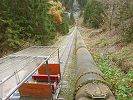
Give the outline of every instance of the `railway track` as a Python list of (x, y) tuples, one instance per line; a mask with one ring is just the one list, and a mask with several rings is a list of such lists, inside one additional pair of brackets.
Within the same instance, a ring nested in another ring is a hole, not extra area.
[[(19, 82), (20, 84), (24, 80), (26, 81), (27, 76), (32, 72), (34, 72), (32, 71), (37, 68), (35, 67), (42, 63), (45, 59), (49, 59), (49, 63), (59, 63), (61, 62), (60, 66), (61, 68), (61, 74), (63, 74), (65, 65), (67, 61), (68, 56), (71, 49), (72, 42), (69, 41), (73, 41), (74, 37), (74, 32), (75, 34), (76, 27), (74, 27), (70, 33), (61, 40), (56, 43), (52, 46), (50, 47), (36, 46), (30, 47), (21, 51), (18, 52), (10, 55), (6, 57), (0, 59), (0, 76), (1, 74), (0, 83), (0, 98), (3, 99), (7, 99), (15, 90), (15, 89), (19, 87)], [(21, 96), (17, 95), (18, 99)], [(15, 96), (15, 99), (17, 99), (16, 96)], [(14, 98), (10, 98), (13, 100)], [(50, 56), (50, 60), (49, 58)], [(18, 95), (18, 92), (17, 93)]]

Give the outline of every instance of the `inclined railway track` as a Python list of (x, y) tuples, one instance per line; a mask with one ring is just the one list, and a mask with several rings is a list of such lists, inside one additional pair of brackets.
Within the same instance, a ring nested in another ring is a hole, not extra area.
[(33, 73), (36, 73), (37, 70), (44, 62), (45, 64), (47, 60), (50, 63), (58, 63), (62, 62), (61, 65), (61, 74), (62, 74), (64, 70), (65, 64), (69, 55), (69, 50), (71, 49), (69, 45), (71, 45), (73, 44), (69, 41), (72, 41), (74, 37), (74, 32), (76, 29), (76, 27), (75, 27), (69, 35), (64, 38), (59, 42), (52, 46), (36, 46), (30, 47), (21, 51), (18, 52), (10, 55), (6, 57), (0, 59), (0, 76), (1, 74), (0, 83), (0, 98), (4, 100), (8, 98), (14, 91), (18, 89), (20, 85), (30, 78)]
[[(94, 99), (115, 100), (115, 98), (112, 93), (104, 79), (103, 76), (102, 72), (97, 68), (95, 63), (91, 55), (88, 51), (84, 42), (79, 32), (75, 26), (72, 31), (67, 36), (63, 38), (52, 46), (33, 46), (13, 54), (6, 57), (0, 59), (0, 77), (1, 75), (0, 82), (0, 99), (4, 99), (2, 100), (8, 99), (11, 95), (13, 98), (13, 93), (26, 81), (31, 79), (32, 74), (37, 73), (37, 70), (44, 64), (50, 63), (51, 64), (59, 63), (60, 65), (61, 77), (63, 76), (66, 64), (70, 55), (70, 52), (72, 48), (76, 41), (76, 58), (77, 62), (76, 69), (76, 73), (77, 77), (76, 80), (75, 100), (92, 100)], [(56, 94), (57, 95), (53, 97), (56, 97), (57, 99), (60, 89), (58, 89)], [(49, 74), (48, 77), (48, 82), (51, 84), (49, 80)], [(19, 96), (18, 95), (18, 100), (19, 100)], [(12, 97), (11, 100), (13, 100)]]

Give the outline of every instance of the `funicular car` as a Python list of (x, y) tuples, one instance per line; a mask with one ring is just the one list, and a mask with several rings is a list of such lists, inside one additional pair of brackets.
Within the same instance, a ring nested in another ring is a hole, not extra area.
[(17, 94), (15, 94), (17, 90), (18, 95), (19, 93), (20, 98), (25, 97), (34, 97), (50, 99), (57, 99), (61, 86), (60, 82), (61, 78), (60, 64), (59, 53), (59, 48), (55, 47), (43, 46), (35, 46), (28, 48), (13, 54), (0, 59), (0, 73), (1, 77), (0, 82), (0, 100), (7, 100), (5, 99), (13, 100), (16, 95)]

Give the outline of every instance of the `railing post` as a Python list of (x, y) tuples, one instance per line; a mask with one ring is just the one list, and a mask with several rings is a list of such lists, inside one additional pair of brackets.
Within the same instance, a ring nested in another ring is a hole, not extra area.
[(60, 65), (60, 59), (59, 48), (58, 49), (58, 61)]
[(50, 90), (52, 98), (52, 100), (53, 100), (52, 89), (51, 81), (50, 77), (50, 73), (48, 65), (48, 60), (46, 60), (46, 69), (48, 77), (48, 82), (50, 85)]
[[(1, 84), (0, 87), (0, 100), (3, 98), (3, 84)], [(3, 80), (0, 80), (0, 84), (2, 81)]]

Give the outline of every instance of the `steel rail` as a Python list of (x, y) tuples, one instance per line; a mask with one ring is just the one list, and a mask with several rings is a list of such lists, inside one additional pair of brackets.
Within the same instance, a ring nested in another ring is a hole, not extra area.
[[(73, 34), (76, 29), (76, 26), (71, 33), (73, 36)], [(62, 57), (64, 56), (62, 56), (67, 48), (67, 45), (64, 51), (61, 56)], [(69, 45), (71, 43), (66, 44)], [(70, 37), (69, 41), (71, 39)]]
[[(11, 57), (29, 57), (30, 58), (31, 57), (31, 61), (26, 63), (25, 66), (20, 69), (16, 71), (11, 75), (7, 78), (5, 79), (1, 82), (0, 81), (0, 85), (1, 85), (7, 81), (12, 77), (13, 77), (18, 73), (25, 68), (26, 68), (26, 66), (27, 64), (32, 62), (36, 60), (38, 59), (36, 58), (43, 58), (43, 60), (41, 64), (40, 64), (29, 74), (21, 81), (19, 81), (19, 84), (10, 91), (12, 92), (8, 93), (5, 97), (2, 97), (2, 100), (5, 100), (9, 98), (9, 96), (11, 96), (24, 82), (30, 78), (32, 74), (36, 72), (42, 65), (42, 64), (47, 63), (49, 63), (47, 61), (49, 60), (54, 53), (58, 52), (58, 56), (57, 54), (58, 58), (58, 62), (60, 63), (60, 61), (61, 57), (67, 48), (67, 47), (70, 43), (67, 43), (67, 45), (65, 48), (63, 53), (62, 54), (62, 55), (59, 54), (61, 46), (59, 49), (59, 47), (51, 46), (53, 47), (49, 46), (45, 46), (46, 49), (47, 48), (58, 48), (56, 50), (52, 50), (54, 51), (50, 54), (48, 55), (50, 56), (30, 56), (29, 54), (29, 56), (24, 54), (21, 55), (21, 53), (26, 52), (28, 54), (28, 52), (32, 52), (32, 48), (43, 48), (44, 46), (33, 46), (23, 50), (16, 53), (14, 53), (11, 55), (7, 56), (3, 58), (0, 58), (0, 60), (3, 60), (4, 58)], [(73, 43), (73, 39), (74, 37), (72, 34), (73, 38), (72, 39), (70, 38), (69, 40), (72, 40)], [(71, 32), (69, 33), (73, 33), (75, 31), (75, 27), (74, 30)], [(49, 77), (48, 81), (50, 84), (50, 77)], [(39, 55), (40, 53), (41, 52), (41, 55), (43, 55), (42, 54), (41, 50), (40, 49)], [(17, 63), (19, 63), (18, 61)], [(49, 76), (49, 74), (47, 75)]]
[[(72, 38), (69, 39), (70, 42), (67, 43), (67, 45), (64, 50), (62, 54), (60, 59), (63, 59), (63, 55), (66, 50), (67, 50), (68, 46), (70, 46), (69, 49), (70, 47), (70, 51), (71, 51), (72, 44), (74, 40), (75, 35), (76, 37), (76, 32), (74, 35), (74, 31), (75, 33), (77, 28), (76, 25), (71, 33), (72, 37)], [(69, 52), (67, 56), (67, 58), (64, 64), (64, 67), (66, 65), (68, 58), (68, 57), (70, 54), (70, 52)], [(64, 74), (64, 70), (63, 69), (62, 76)], [(72, 41), (70, 41), (70, 40), (71, 40)]]
[[(76, 37), (76, 33), (74, 35), (74, 31), (75, 33), (76, 31), (76, 27), (74, 27), (73, 31), (68, 34), (72, 33), (71, 34), (72, 36), (73, 37), (68, 40), (69, 42), (70, 43), (67, 43), (65, 48), (64, 49), (63, 53), (61, 54), (61, 58), (59, 60), (63, 57), (64, 52), (68, 49), (68, 45), (70, 49), (68, 55), (67, 53), (67, 58), (65, 63), (64, 66), (65, 66), (67, 62), (72, 48), (73, 44), (74, 40), (75, 42)], [(54, 98), (56, 99), (54, 100), (63, 100), (63, 98), (58, 98), (58, 96), (60, 92), (61, 88), (61, 84), (59, 84), (59, 88), (57, 92), (58, 92)], [(63, 77), (64, 72), (63, 70), (62, 75)], [(70, 40), (71, 40), (72, 41), (70, 41)], [(65, 71), (65, 68), (64, 69)]]

